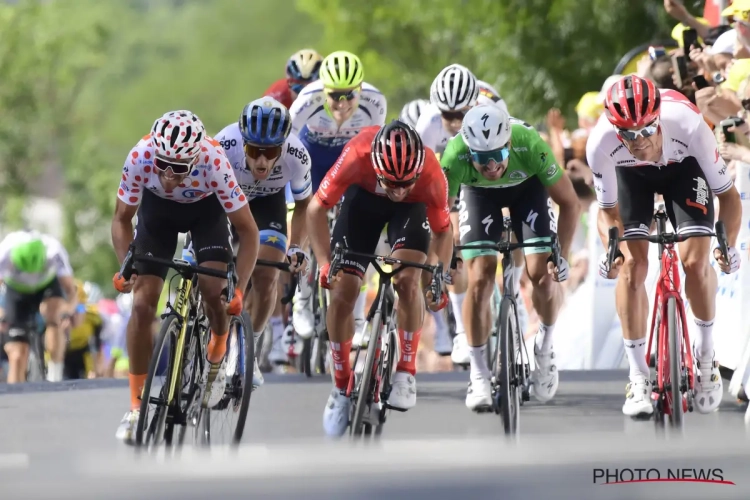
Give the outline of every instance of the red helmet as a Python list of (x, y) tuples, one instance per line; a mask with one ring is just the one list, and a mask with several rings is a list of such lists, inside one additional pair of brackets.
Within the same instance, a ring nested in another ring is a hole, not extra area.
[(611, 86), (607, 93), (604, 105), (606, 115), (610, 123), (616, 127), (626, 129), (642, 127), (651, 123), (659, 117), (661, 100), (659, 91), (652, 81), (631, 75), (623, 78)]
[(371, 150), (371, 160), (378, 178), (394, 182), (400, 182), (409, 181), (419, 176), (423, 169), (425, 154), (425, 150), (420, 136), (412, 126), (395, 119), (389, 124), (381, 128), (373, 139)]

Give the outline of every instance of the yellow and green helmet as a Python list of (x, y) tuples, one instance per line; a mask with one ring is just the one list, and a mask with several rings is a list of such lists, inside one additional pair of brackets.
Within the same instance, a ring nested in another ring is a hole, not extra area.
[(364, 79), (364, 74), (362, 62), (357, 56), (352, 53), (345, 51), (337, 51), (328, 55), (323, 61), (320, 71), (320, 77), (325, 88), (334, 89), (345, 89), (354, 88), (360, 86)]

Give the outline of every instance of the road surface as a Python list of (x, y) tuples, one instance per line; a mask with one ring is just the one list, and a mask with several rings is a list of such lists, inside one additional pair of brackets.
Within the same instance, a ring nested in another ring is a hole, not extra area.
[[(501, 420), (494, 414), (475, 415), (464, 408), (466, 372), (418, 375), (418, 405), (407, 413), (391, 413), (379, 442), (353, 443), (346, 439), (334, 443), (322, 437), (322, 412), (330, 387), (330, 378), (307, 379), (297, 375), (270, 375), (253, 397), (245, 438), (239, 450), (184, 448), (179, 456), (147, 456), (116, 442), (113, 435), (129, 400), (125, 381), (104, 381), (0, 387), (0, 499), (204, 499), (208, 498), (307, 499), (454, 499), (458, 498), (549, 499), (750, 498), (750, 445), (743, 422), (743, 410), (727, 397), (719, 412), (708, 415), (688, 414), (684, 436), (656, 432), (653, 422), (635, 422), (620, 414), (627, 374), (622, 371), (595, 372), (562, 372), (560, 388), (555, 400), (545, 405), (533, 401), (522, 408), (522, 440), (515, 444), (501, 439)], [(601, 483), (637, 479), (639, 471), (643, 479), (709, 475), (714, 482), (651, 482), (612, 484)]]

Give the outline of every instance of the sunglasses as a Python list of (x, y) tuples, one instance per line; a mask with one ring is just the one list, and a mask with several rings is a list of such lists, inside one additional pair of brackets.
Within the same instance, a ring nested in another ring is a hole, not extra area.
[(305, 86), (307, 86), (313, 80), (306, 80), (288, 79), (287, 82), (290, 90), (297, 94), (301, 93)]
[(509, 157), (509, 146), (507, 145), (502, 148), (490, 151), (476, 151), (470, 150), (470, 155), (473, 161), (483, 166), (489, 164), (491, 160), (497, 163), (501, 163)]
[(441, 115), (443, 119), (450, 122), (456, 120), (462, 121), (469, 110), (455, 110), (453, 111), (441, 111)]
[(407, 188), (412, 186), (416, 184), (418, 177), (412, 179), (407, 181), (391, 181), (381, 177), (378, 177), (378, 181), (384, 188), (391, 189)]
[(340, 91), (330, 90), (326, 89), (326, 95), (330, 98), (335, 101), (344, 101), (342, 100), (350, 101), (356, 98), (360, 94), (360, 90), (361, 89), (357, 88), (346, 91)]
[(245, 154), (250, 158), (254, 160), (259, 158), (262, 156), (270, 160), (274, 160), (280, 156), (282, 152), (283, 146), (277, 146), (263, 147), (245, 143), (243, 147)]
[(162, 172), (166, 172), (170, 168), (175, 175), (186, 175), (191, 171), (198, 157), (191, 159), (188, 163), (178, 162), (155, 155), (153, 164), (156, 169)]
[(635, 141), (638, 137), (642, 137), (647, 138), (652, 136), (657, 133), (659, 125), (658, 119), (640, 129), (636, 130), (620, 129), (619, 127), (617, 130), (620, 135), (624, 140), (631, 141)]

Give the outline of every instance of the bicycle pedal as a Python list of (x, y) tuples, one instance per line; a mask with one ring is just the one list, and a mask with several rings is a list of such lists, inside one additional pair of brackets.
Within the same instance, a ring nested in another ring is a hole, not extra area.
[(481, 405), (472, 409), (473, 413), (482, 414), (489, 413), (493, 412), (493, 406), (491, 405)]
[(385, 408), (396, 411), (404, 413), (405, 412), (409, 410), (405, 409), (394, 407), (386, 403), (384, 406)]

